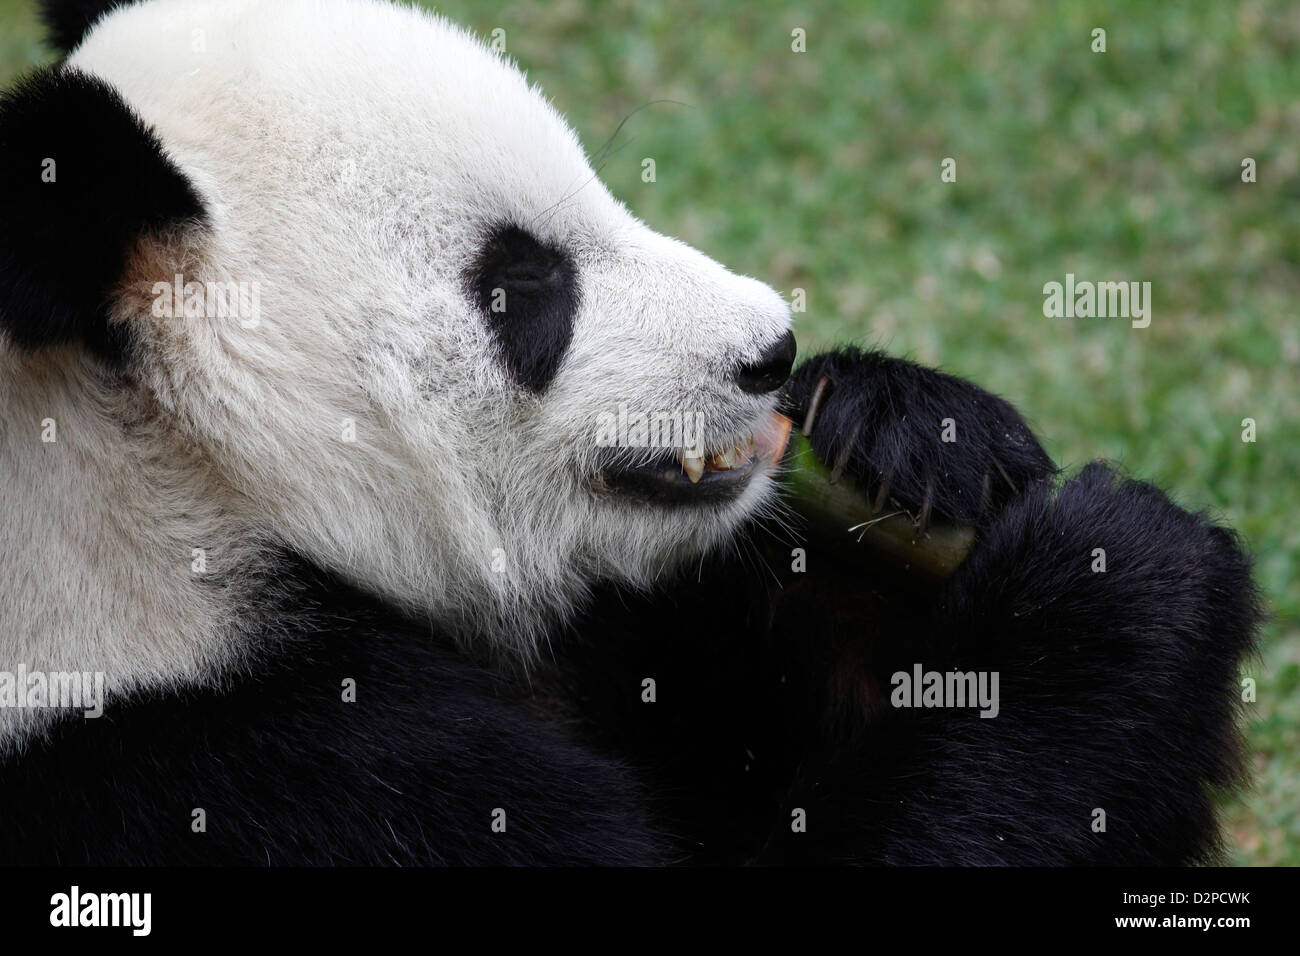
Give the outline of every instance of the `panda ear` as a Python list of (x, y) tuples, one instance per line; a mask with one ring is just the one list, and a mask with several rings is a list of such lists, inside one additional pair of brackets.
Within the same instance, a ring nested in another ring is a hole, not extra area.
[(203, 220), (205, 211), (194, 187), (166, 155), (157, 137), (109, 85), (80, 71), (57, 67), (37, 72), (0, 97), (0, 328), (15, 345), (28, 349), (79, 340), (106, 358), (121, 357), (125, 331), (108, 323), (108, 302), (125, 269), (128, 255), (139, 235), (181, 220)]
[(65, 54), (75, 48), (93, 24), (107, 12), (115, 7), (124, 5), (124, 0), (42, 0), (40, 7), (40, 16), (45, 26), (50, 44)]

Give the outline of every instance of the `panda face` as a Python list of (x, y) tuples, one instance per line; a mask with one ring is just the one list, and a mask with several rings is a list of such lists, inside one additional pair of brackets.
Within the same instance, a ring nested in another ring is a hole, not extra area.
[[(119, 8), (99, 23), (70, 57), (69, 66), (105, 80), (148, 125), (205, 204), (204, 223), (149, 235), (131, 253), (112, 317), (134, 340), (130, 371), (171, 440), (197, 454), (243, 534), (288, 547), (415, 611), (483, 630), (527, 635), (548, 608), (566, 608), (597, 577), (642, 581), (723, 538), (772, 496), (770, 412), (794, 355), (787, 307), (774, 291), (641, 224), (602, 186), (565, 121), (514, 67), (451, 25), (411, 8), (364, 0), (283, 0), (274, 4), (162, 0)], [(157, 315), (158, 290), (179, 275), (188, 283), (243, 283), (255, 291), (256, 310), (231, 319)], [(642, 421), (683, 423), (672, 434), (639, 432)]]

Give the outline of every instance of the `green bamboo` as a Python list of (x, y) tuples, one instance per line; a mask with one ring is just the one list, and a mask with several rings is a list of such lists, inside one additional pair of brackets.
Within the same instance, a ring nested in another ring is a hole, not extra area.
[(965, 559), (974, 539), (974, 528), (932, 520), (922, 534), (912, 517), (885, 503), (879, 513), (873, 512), (873, 501), (847, 477), (832, 478), (831, 469), (815, 455), (808, 439), (796, 430), (792, 436), (784, 483), (787, 494), (795, 508), (821, 532), (862, 546), (905, 571), (938, 580), (950, 577)]

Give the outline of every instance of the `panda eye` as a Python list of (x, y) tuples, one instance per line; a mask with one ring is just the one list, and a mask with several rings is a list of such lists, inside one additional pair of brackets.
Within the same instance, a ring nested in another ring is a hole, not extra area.
[(525, 389), (540, 394), (556, 375), (570, 342), (581, 297), (573, 257), (562, 247), (542, 241), (514, 224), (494, 228), (484, 242), (468, 274), (473, 299), (498, 345), (501, 360), (514, 379)]

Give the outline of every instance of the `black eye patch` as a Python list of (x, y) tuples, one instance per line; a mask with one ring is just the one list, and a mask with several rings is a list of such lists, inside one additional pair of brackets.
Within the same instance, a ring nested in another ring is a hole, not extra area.
[(504, 362), (512, 377), (524, 388), (535, 393), (543, 392), (554, 377), (570, 343), (581, 297), (575, 264), (565, 249), (541, 241), (517, 226), (506, 225), (495, 228), (486, 240), (468, 274), (472, 295), (498, 344)]

